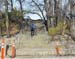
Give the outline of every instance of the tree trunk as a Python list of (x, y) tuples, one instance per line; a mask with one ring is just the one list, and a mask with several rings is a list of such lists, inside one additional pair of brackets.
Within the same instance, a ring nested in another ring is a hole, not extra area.
[(0, 28), (0, 35), (2, 35), (2, 25)]
[(20, 5), (21, 15), (23, 21), (23, 13), (22, 2), (21, 0), (18, 0)]
[(44, 0), (45, 8), (47, 20), (47, 22), (48, 26), (47, 24), (48, 28), (51, 27), (55, 26), (52, 24), (54, 24), (53, 19), (50, 18), (53, 16), (54, 16), (54, 9), (53, 11), (54, 7), (53, 8), (54, 5), (53, 4), (54, 0)]
[(11, 0), (11, 12), (13, 9), (13, 0)]
[(20, 5), (21, 15), (20, 25), (20, 29), (23, 34), (24, 24), (23, 26), (23, 21), (25, 21), (23, 18), (23, 13), (22, 2), (21, 0), (18, 0)]
[(61, 13), (60, 15), (59, 3), (60, 0), (56, 1), (58, 0), (54, 0), (54, 4), (55, 2), (54, 7), (55, 16), (56, 24), (57, 27), (57, 22), (58, 24), (61, 18), (60, 17)]
[[(74, 37), (74, 41), (75, 39), (75, 23), (74, 16), (72, 16), (71, 19), (71, 24), (70, 28), (71, 36)], [(70, 14), (74, 15), (73, 12), (74, 14), (74, 9), (75, 7), (73, 6), (74, 0), (69, 0), (70, 6)]]
[(5, 11), (6, 23), (6, 33), (8, 37), (9, 35), (9, 24), (8, 13), (8, 2), (9, 1), (5, 0)]

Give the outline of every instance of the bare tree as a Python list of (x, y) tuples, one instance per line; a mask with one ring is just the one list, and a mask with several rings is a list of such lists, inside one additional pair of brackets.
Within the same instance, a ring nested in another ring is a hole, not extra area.
[(45, 20), (45, 17), (43, 11), (45, 10), (42, 10), (40, 6), (42, 4), (38, 5), (37, 1), (36, 3), (35, 0), (32, 0), (32, 2), (36, 5), (34, 6), (38, 6), (37, 7), (41, 13), (43, 17), (43, 20)]

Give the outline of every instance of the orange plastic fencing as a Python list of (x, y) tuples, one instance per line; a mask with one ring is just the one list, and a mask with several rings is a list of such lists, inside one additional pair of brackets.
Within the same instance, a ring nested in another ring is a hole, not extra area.
[(4, 52), (5, 54), (4, 49), (4, 38), (2, 38), (2, 42), (1, 53), (1, 59), (4, 59)]
[(15, 55), (14, 56), (15, 52), (15, 46), (13, 42), (12, 47), (12, 59), (13, 59)]
[(58, 57), (60, 55), (60, 51), (59, 42), (56, 42), (56, 51)]

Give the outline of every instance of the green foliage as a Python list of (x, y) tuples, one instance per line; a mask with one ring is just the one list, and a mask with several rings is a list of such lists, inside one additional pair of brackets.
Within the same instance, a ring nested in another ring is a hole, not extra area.
[(2, 12), (0, 12), (0, 17), (2, 17)]
[(8, 13), (10, 20), (15, 20), (16, 21), (17, 20), (18, 22), (18, 19), (21, 19), (22, 14), (20, 10), (15, 9), (14, 8), (12, 12), (9, 12), (9, 15)]
[(29, 10), (23, 10), (23, 13), (26, 14), (32, 12)]
[(54, 35), (58, 32), (57, 31), (56, 27), (51, 27), (53, 28), (49, 28), (48, 31), (49, 35), (53, 36)]
[(49, 28), (48, 32), (50, 36), (51, 35), (55, 35), (59, 32), (62, 32), (62, 30), (66, 31), (67, 24), (63, 25), (65, 24), (63, 22), (59, 22), (56, 27), (53, 27)]
[(1, 27), (5, 27), (5, 19), (0, 19), (0, 25)]
[(3, 18), (4, 15), (1, 11), (0, 14), (0, 27), (5, 27), (5, 18)]
[(55, 16), (51, 16), (48, 18), (55, 18)]
[(63, 22), (59, 22), (57, 25), (56, 29), (60, 31), (61, 30), (62, 30), (64, 25)]
[(64, 24), (64, 22), (59, 22), (57, 25), (56, 29), (59, 31), (63, 29), (66, 29), (67, 25), (68, 24)]

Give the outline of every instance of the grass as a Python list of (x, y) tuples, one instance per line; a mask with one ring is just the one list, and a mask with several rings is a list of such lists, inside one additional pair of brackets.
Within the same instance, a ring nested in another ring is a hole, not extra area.
[(48, 37), (43, 34), (40, 35), (38, 34), (34, 36), (33, 37), (24, 35), (20, 41), (20, 42), (19, 46), (20, 44), (22, 48), (23, 46), (27, 48), (48, 48), (49, 47), (48, 40), (46, 40), (47, 38)]

